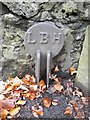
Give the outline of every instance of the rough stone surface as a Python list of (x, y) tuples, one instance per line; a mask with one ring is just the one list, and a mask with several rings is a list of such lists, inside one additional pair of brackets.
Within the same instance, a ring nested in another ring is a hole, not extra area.
[(6, 14), (2, 16), (2, 20), (6, 22), (4, 23), (12, 24), (10, 23), (14, 24), (18, 24), (17, 23), (19, 20), (20, 19), (16, 16), (10, 13), (8, 14)]
[[(31, 66), (32, 64), (33, 66), (33, 63), (29, 62), (33, 60), (28, 56), (27, 56), (24, 45), (23, 46), (24, 41), (23, 43), (24, 40), (23, 40), (25, 33), (25, 32), (18, 28), (8, 25), (4, 28), (4, 34), (3, 36), (4, 40), (2, 46), (2, 52), (3, 56), (2, 58), (3, 74), (3, 79), (7, 78), (4, 76), (8, 76), (9, 73), (10, 76), (14, 76), (19, 74), (19, 75), (23, 73), (23, 72), (25, 68), (27, 72), (27, 70), (30, 72), (29, 70), (31, 69), (33, 70)], [(9, 68), (9, 72), (8, 70)]]
[(20, 3), (16, 2), (7, 2), (3, 4), (7, 5), (8, 8), (16, 14), (19, 15), (26, 16), (24, 17), (29, 18), (35, 15), (36, 13), (37, 15), (38, 9), (38, 4), (34, 3), (22, 2), (23, 3), (18, 2)]
[[(63, 71), (67, 71), (69, 67), (73, 67), (78, 68), (78, 64), (82, 49), (83, 43), (84, 40), (86, 27), (90, 24), (90, 16), (88, 11), (90, 8), (90, 2), (80, 2), (80, 3), (70, 0), (67, 2), (44, 2), (40, 3), (34, 2), (3, 2), (2, 7), (2, 11), (1, 18), (4, 25), (4, 26), (0, 27), (4, 34), (3, 33), (3, 38), (0, 37), (0, 43), (3, 43), (0, 48), (3, 48), (1, 49), (0, 50), (0, 71), (2, 71), (4, 81), (9, 75), (12, 75), (16, 75), (21, 76), (27, 72), (32, 73), (34, 72), (34, 61), (32, 57), (32, 56), (26, 54), (24, 45), (23, 38), (27, 29), (36, 23), (45, 21), (52, 22), (59, 28), (61, 27), (59, 26), (63, 26), (64, 30), (64, 37), (65, 35), (64, 45), (61, 51), (53, 60), (53, 64), (57, 64), (61, 66)], [(14, 73), (12, 74), (12, 70)]]
[[(52, 13), (57, 19), (63, 23), (68, 23), (73, 22), (73, 23), (77, 21), (79, 16), (78, 17), (78, 13), (77, 4), (75, 2), (71, 1), (67, 2), (63, 4), (60, 3), (55, 5), (55, 9), (52, 9), (55, 11), (52, 11)], [(57, 8), (57, 9), (56, 10), (56, 8)]]
[(82, 89), (84, 93), (88, 95), (89, 94), (90, 96), (90, 87), (88, 86), (90, 86), (89, 82), (88, 73), (88, 63), (89, 65), (88, 61), (89, 63), (88, 58), (89, 54), (88, 53), (88, 48), (89, 44), (88, 43), (90, 36), (90, 26), (88, 26), (86, 30), (86, 34), (83, 46), (83, 48), (80, 59), (79, 63), (78, 72), (76, 80), (76, 85)]

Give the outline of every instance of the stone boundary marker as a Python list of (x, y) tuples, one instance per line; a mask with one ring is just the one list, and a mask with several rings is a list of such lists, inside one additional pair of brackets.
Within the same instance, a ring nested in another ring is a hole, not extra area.
[(55, 23), (47, 22), (41, 22), (39, 23), (38, 23), (29, 28), (26, 33), (24, 39), (25, 44), (26, 52), (31, 55), (31, 56), (35, 58), (36, 62), (35, 63), (35, 74), (37, 79), (37, 83), (39, 83), (40, 78), (40, 74), (45, 70), (46, 67), (47, 69), (47, 87), (49, 84), (49, 76), (51, 68), (51, 64), (52, 58), (59, 54), (59, 53), (61, 50), (63, 46), (64, 42), (64, 36), (62, 27), (60, 28), (57, 27), (53, 24)]
[(89, 38), (90, 40), (90, 26), (88, 26), (86, 30), (85, 40), (84, 41), (83, 48), (80, 59), (79, 63), (78, 72), (76, 78), (76, 84), (75, 82), (76, 86), (77, 86), (81, 88), (85, 94), (90, 96), (90, 84), (89, 75), (90, 77), (89, 68), (90, 70), (89, 65), (90, 64), (89, 57), (90, 53), (88, 53), (88, 49), (90, 49), (89, 45), (90, 46)]

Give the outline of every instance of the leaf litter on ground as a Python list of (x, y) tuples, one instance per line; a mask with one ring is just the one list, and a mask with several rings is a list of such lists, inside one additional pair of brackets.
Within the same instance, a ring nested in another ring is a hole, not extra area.
[[(1, 120), (8, 118), (12, 118), (19, 113), (22, 108), (23, 105), (24, 107), (27, 103), (27, 99), (33, 102), (33, 100), (34, 100), (38, 98), (42, 98), (43, 94), (46, 92), (50, 95), (53, 95), (54, 93), (66, 96), (66, 98), (68, 101), (68, 105), (65, 109), (63, 114), (68, 116), (68, 115), (70, 116), (74, 114), (75, 119), (76, 118), (85, 118), (85, 112), (83, 108), (88, 105), (88, 97), (84, 96), (83, 92), (77, 87), (74, 86), (74, 80), (70, 79), (63, 79), (63, 77), (62, 76), (58, 76), (57, 73), (61, 72), (62, 72), (60, 68), (61, 67), (56, 66), (53, 70), (53, 73), (48, 77), (50, 77), (50, 81), (53, 81), (53, 84), (49, 85), (49, 88), (46, 89), (46, 85), (44, 80), (40, 80), (39, 85), (39, 86), (37, 85), (35, 77), (28, 74), (26, 74), (21, 80), (20, 78), (16, 76), (15, 78), (9, 78), (6, 82), (0, 81), (0, 105), (1, 111), (0, 109), (1, 115)], [(58, 106), (60, 101), (59, 101), (55, 98), (53, 99), (49, 97), (51, 96), (46, 96), (48, 97), (43, 97), (43, 98), (40, 102), (35, 104), (31, 106), (32, 114), (33, 116), (38, 118), (39, 116), (43, 116), (44, 114), (44, 107), (46, 107), (48, 109), (53, 106), (57, 107)], [(69, 69), (69, 74), (72, 79), (75, 74), (73, 73), (77, 73), (77, 72), (74, 67)], [(72, 98), (77, 98), (79, 99), (74, 99)], [(60, 74), (62, 75), (61, 73)], [(74, 113), (73, 112), (74, 110)]]

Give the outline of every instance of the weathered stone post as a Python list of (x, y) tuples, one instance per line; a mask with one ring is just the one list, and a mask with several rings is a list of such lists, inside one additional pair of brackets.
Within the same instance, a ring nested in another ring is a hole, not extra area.
[(89, 63), (90, 61), (88, 60), (90, 53), (88, 53), (88, 49), (90, 44), (89, 42), (90, 36), (90, 26), (88, 26), (86, 30), (86, 34), (83, 46), (83, 48), (80, 59), (79, 63), (78, 72), (76, 78), (76, 86), (80, 87), (86, 95), (90, 95), (90, 87), (89, 87), (90, 85), (89, 82), (90, 84), (89, 79), (89, 74), (90, 76), (89, 69)]

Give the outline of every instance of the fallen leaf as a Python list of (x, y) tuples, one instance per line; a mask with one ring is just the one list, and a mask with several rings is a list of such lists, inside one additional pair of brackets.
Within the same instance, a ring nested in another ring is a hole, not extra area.
[(54, 99), (52, 102), (52, 105), (57, 106), (58, 104), (58, 100)]
[(10, 80), (12, 83), (24, 84), (23, 83), (23, 81), (16, 76), (14, 79)]
[(88, 98), (86, 97), (81, 97), (81, 99), (84, 105), (88, 105), (89, 103), (88, 102)]
[(36, 92), (32, 91), (34, 92), (31, 91), (29, 97), (28, 96), (29, 100), (34, 100), (36, 97)]
[(66, 83), (67, 88), (72, 87), (73, 87), (73, 83), (71, 79), (69, 79)]
[(25, 105), (26, 101), (22, 100), (20, 100), (16, 102), (16, 105)]
[(30, 91), (28, 89), (25, 85), (21, 85), (16, 89), (19, 90)]
[(30, 90), (32, 91), (36, 91), (38, 87), (38, 85), (34, 82), (33, 81), (30, 85)]
[(85, 115), (83, 109), (82, 111), (78, 111), (76, 116), (74, 117), (76, 118), (80, 118), (78, 119), (85, 118)]
[(16, 90), (13, 92), (13, 96), (11, 97), (15, 96), (16, 97), (20, 97), (20, 94), (23, 93), (23, 90)]
[(23, 81), (25, 85), (29, 86), (30, 85), (30, 81), (25, 78), (22, 78), (22, 82)]
[(54, 72), (59, 72), (60, 70), (58, 66), (56, 66), (54, 70)]
[(45, 84), (44, 80), (40, 80), (39, 85), (41, 87), (45, 85)]
[(7, 119), (9, 119), (9, 120), (13, 118), (14, 117), (9, 115), (8, 114)]
[[(39, 105), (39, 104), (32, 106), (32, 112), (34, 112), (37, 113), (37, 115), (39, 115), (39, 116), (43, 116), (44, 113), (43, 110), (42, 106)], [(36, 114), (35, 115), (36, 115)]]
[(22, 83), (13, 83), (12, 86), (15, 87), (21, 86), (19, 85)]
[(54, 79), (55, 81), (60, 83), (62, 79), (60, 78), (56, 78)]
[(51, 99), (50, 99), (46, 97), (46, 98), (43, 99), (43, 102), (44, 106), (49, 108), (51, 105)]
[(30, 82), (36, 82), (36, 80), (34, 76), (32, 75), (30, 78)]
[(43, 96), (42, 95), (40, 91), (38, 90), (36, 93), (36, 98)]
[(34, 76), (32, 75), (31, 77), (28, 73), (27, 75), (24, 75), (26, 76), (22, 78), (22, 80), (28, 87), (33, 81), (35, 83), (36, 80)]
[(12, 90), (13, 90), (13, 86), (9, 86), (3, 93), (4, 94), (6, 94)]
[(6, 119), (6, 118), (9, 113), (6, 109), (1, 109), (1, 115), (2, 119)]
[(77, 72), (75, 68), (72, 67), (68, 70), (70, 71), (70, 75), (76, 74)]
[(82, 90), (76, 87), (75, 88), (74, 92), (73, 90), (73, 95), (77, 95), (78, 97), (82, 97), (83, 96), (83, 92), (81, 91)]
[(30, 92), (25, 92), (24, 91), (23, 96), (28, 98), (30, 96)]
[(71, 115), (72, 114), (72, 110), (71, 107), (67, 107), (64, 112), (65, 115)]
[(29, 82), (30, 79), (30, 75), (28, 74), (27, 74), (25, 76), (25, 80), (26, 78)]
[(32, 113), (34, 117), (38, 118), (39, 117), (37, 113), (33, 111)]
[(45, 85), (43, 86), (42, 87), (42, 92), (46, 90), (46, 85)]
[(0, 94), (0, 100), (2, 100), (6, 97), (4, 95)]
[(60, 92), (62, 92), (63, 89), (64, 91), (64, 87), (60, 84), (58, 83), (54, 85), (54, 88)]
[(0, 81), (0, 93), (2, 93), (5, 88), (5, 83), (2, 81)]
[(15, 116), (20, 110), (20, 107), (16, 107), (16, 108), (11, 109), (9, 113), (11, 116)]
[(2, 109), (4, 109), (9, 110), (14, 108), (15, 106), (14, 101), (10, 100), (2, 100), (0, 101), (2, 105)]
[(5, 86), (5, 90), (12, 85), (11, 84), (10, 82), (8, 83), (6, 83)]
[(52, 81), (53, 80), (58, 76), (54, 74), (53, 74), (49, 74), (49, 77)]
[(71, 100), (70, 102), (73, 106), (76, 112), (77, 112), (79, 108), (78, 109), (78, 104), (75, 100)]
[(41, 80), (39, 83), (39, 87), (42, 92), (45, 90), (46, 90), (46, 86), (44, 80)]

